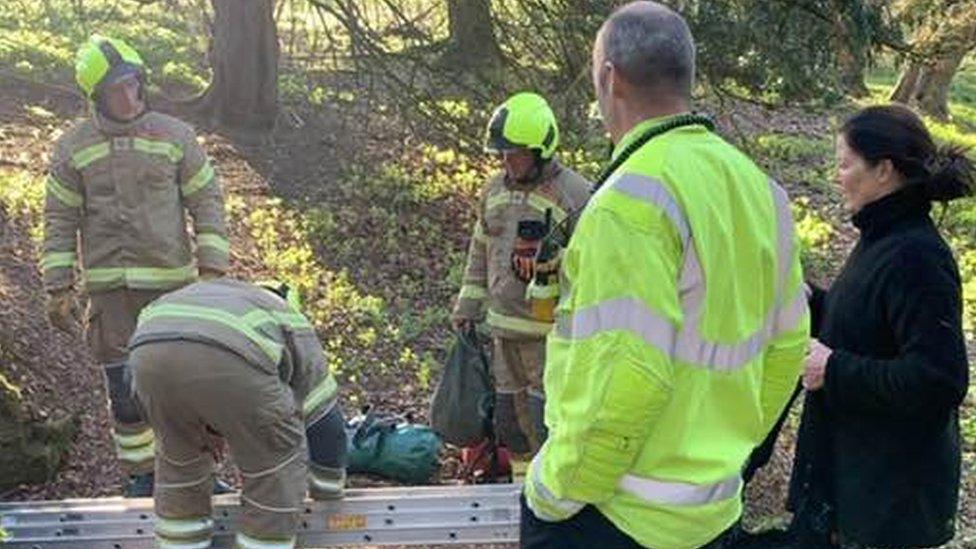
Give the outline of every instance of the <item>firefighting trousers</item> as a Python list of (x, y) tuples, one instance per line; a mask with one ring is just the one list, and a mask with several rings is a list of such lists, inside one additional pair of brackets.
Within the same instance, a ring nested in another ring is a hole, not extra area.
[(500, 443), (504, 444), (517, 457), (528, 457), (538, 451), (547, 436), (543, 418), (544, 399), (543, 392), (543, 376), (545, 339), (532, 339), (522, 340), (493, 338), (491, 367), (496, 389), (496, 401), (494, 414), (495, 430)]
[(211, 537), (211, 493), (214, 466), (212, 452), (216, 433), (225, 440), (243, 478), (242, 509), (235, 541), (239, 547), (288, 547), (294, 544), (298, 521), (306, 491), (309, 459), (301, 403), (296, 402), (291, 388), (275, 376), (253, 367), (237, 355), (213, 345), (186, 341), (168, 341), (139, 345), (131, 354), (136, 393), (156, 434), (155, 488), (156, 538), (159, 546), (193, 547)]
[(86, 338), (94, 359), (103, 368), (111, 412), (114, 422), (114, 438), (117, 455), (124, 473), (131, 475), (151, 472), (153, 468), (154, 450), (154, 435), (133, 398), (130, 380), (125, 365), (127, 357), (127, 344), (136, 327), (138, 316), (142, 309), (165, 292), (152, 290), (136, 290), (121, 288), (103, 292), (92, 293), (89, 298), (88, 319), (86, 330)]

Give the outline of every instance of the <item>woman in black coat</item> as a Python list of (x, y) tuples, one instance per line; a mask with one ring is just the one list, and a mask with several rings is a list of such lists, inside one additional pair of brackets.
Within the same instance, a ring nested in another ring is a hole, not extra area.
[(838, 547), (924, 547), (942, 544), (954, 536), (960, 476), (960, 436), (957, 410), (968, 388), (968, 365), (961, 323), (962, 307), (960, 275), (952, 254), (929, 215), (932, 201), (946, 201), (971, 194), (975, 168), (959, 149), (937, 148), (922, 121), (908, 108), (893, 105), (866, 108), (845, 123), (837, 139), (837, 180), (861, 237), (830, 290), (811, 289), (814, 337), (802, 379), (807, 392), (790, 486), (789, 508), (794, 512), (794, 530), (803, 548)]

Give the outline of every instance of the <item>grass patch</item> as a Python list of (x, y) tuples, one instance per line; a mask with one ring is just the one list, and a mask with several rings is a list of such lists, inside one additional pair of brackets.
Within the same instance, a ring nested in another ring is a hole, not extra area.
[(43, 241), (43, 214), (44, 188), (43, 179), (23, 170), (0, 170), (0, 202), (10, 216), (27, 223), (32, 239), (37, 245)]
[(806, 271), (822, 272), (828, 268), (830, 257), (830, 251), (828, 245), (835, 232), (833, 226), (818, 213), (811, 205), (808, 197), (799, 197), (794, 199), (791, 205), (794, 217), (796, 230), (801, 244), (801, 260)]
[[(299, 291), (303, 298), (306, 315), (328, 335), (325, 344), (330, 351), (330, 364), (338, 374), (356, 359), (346, 351), (357, 342), (375, 340), (369, 335), (388, 328), (382, 321), (385, 309), (382, 299), (361, 294), (351, 283), (347, 273), (330, 271), (317, 263), (315, 254), (309, 242), (308, 225), (296, 212), (286, 207), (280, 199), (262, 197), (248, 202), (240, 195), (230, 194), (226, 200), (227, 218), (238, 220), (246, 230), (257, 250), (263, 264), (275, 277), (284, 281)], [(344, 330), (335, 330), (336, 321), (344, 320)]]
[(160, 2), (144, 5), (134, 2), (118, 2), (102, 0), (89, 0), (83, 3), (66, 0), (48, 0), (44, 2), (6, 1), (0, 11), (0, 64), (24, 76), (43, 81), (74, 82), (74, 58), (76, 50), (93, 33), (124, 39), (139, 51), (147, 65), (151, 84), (199, 91), (203, 89), (209, 77), (205, 62), (206, 38), (188, 26), (189, 14), (170, 9), (166, 3)]
[(817, 187), (828, 187), (830, 183), (830, 175), (832, 167), (833, 145), (829, 137), (816, 138), (780, 133), (766, 133), (759, 136), (748, 145), (749, 151), (762, 167), (783, 182), (800, 183)]
[[(438, 367), (437, 353), (440, 337), (447, 325), (449, 298), (457, 286), (420, 269), (396, 268), (400, 261), (441, 264), (438, 270), (448, 271), (447, 259), (456, 260), (456, 256), (410, 253), (410, 248), (436, 248), (447, 237), (444, 223), (418, 215), (421, 208), (429, 209), (428, 195), (439, 196), (437, 178), (418, 181), (398, 172), (393, 178), (386, 171), (368, 178), (363, 174), (342, 180), (344, 199), (334, 204), (322, 204), (300, 210), (276, 198), (243, 196), (230, 193), (227, 199), (227, 217), (242, 224), (266, 269), (276, 278), (284, 280), (302, 292), (306, 313), (317, 327), (331, 368), (346, 385), (356, 388), (348, 392), (352, 407), (368, 401), (366, 380), (382, 377), (426, 391)], [(404, 222), (401, 212), (415, 212), (416, 219)]]
[(939, 142), (953, 144), (969, 149), (969, 156), (976, 160), (976, 141), (976, 125), (971, 128), (957, 122), (939, 122), (929, 117), (925, 117), (926, 125), (934, 138)]

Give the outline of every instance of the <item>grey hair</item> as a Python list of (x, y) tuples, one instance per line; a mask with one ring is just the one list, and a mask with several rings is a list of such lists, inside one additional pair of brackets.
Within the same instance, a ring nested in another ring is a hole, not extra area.
[(628, 82), (639, 88), (674, 93), (686, 98), (691, 96), (695, 71), (695, 45), (688, 25), (681, 16), (667, 7), (658, 3), (641, 1), (628, 4), (616, 10), (605, 23), (601, 32), (604, 58), (614, 66)]

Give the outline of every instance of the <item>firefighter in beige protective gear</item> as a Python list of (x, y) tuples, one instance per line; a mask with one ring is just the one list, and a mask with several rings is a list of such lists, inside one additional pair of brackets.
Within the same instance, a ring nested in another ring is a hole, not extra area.
[[(105, 370), (115, 429), (116, 449), (124, 472), (131, 477), (125, 493), (131, 496), (148, 496), (152, 490), (153, 434), (140, 416), (122, 377), (127, 344), (140, 310), (163, 293), (204, 277), (222, 273), (228, 267), (228, 245), (223, 216), (223, 198), (212, 166), (189, 125), (148, 109), (145, 100), (145, 69), (139, 54), (123, 41), (95, 35), (77, 51), (76, 80), (93, 107), (91, 117), (77, 124), (56, 141), (46, 184), (44, 249), (41, 264), (51, 323), (68, 331), (81, 317), (75, 298), (75, 268), (79, 261), (79, 236), (81, 278), (89, 300), (86, 337), (94, 358)], [(187, 210), (194, 221), (196, 255), (186, 225)]]
[[(513, 454), (515, 473), (519, 464), (538, 450), (545, 438), (542, 385), (545, 337), (552, 327), (551, 304), (557, 287), (553, 283), (537, 287), (534, 259), (546, 234), (557, 224), (563, 224), (584, 206), (590, 195), (590, 183), (553, 158), (560, 138), (555, 117), (546, 101), (537, 94), (524, 92), (514, 95), (496, 109), (487, 128), (486, 151), (502, 155), (504, 170), (490, 180), (479, 201), (477, 219), (470, 244), (462, 287), (451, 319), (456, 330), (468, 329), (473, 323), (485, 320), (492, 336), (492, 372), (496, 389), (494, 417), (496, 438)], [(536, 296), (527, 293), (537, 289)]]
[(212, 454), (225, 440), (243, 478), (242, 507), (235, 546), (250, 549), (273, 549), (293, 547), (306, 487), (314, 499), (331, 499), (343, 496), (347, 442), (343, 418), (338, 402), (338, 390), (313, 327), (301, 313), (296, 293), (283, 284), (253, 284), (225, 278), (196, 283), (163, 296), (143, 310), (130, 345), (130, 361), (136, 396), (156, 434), (155, 534), (157, 547), (177, 548), (208, 547), (213, 533), (210, 487), (214, 465)]

